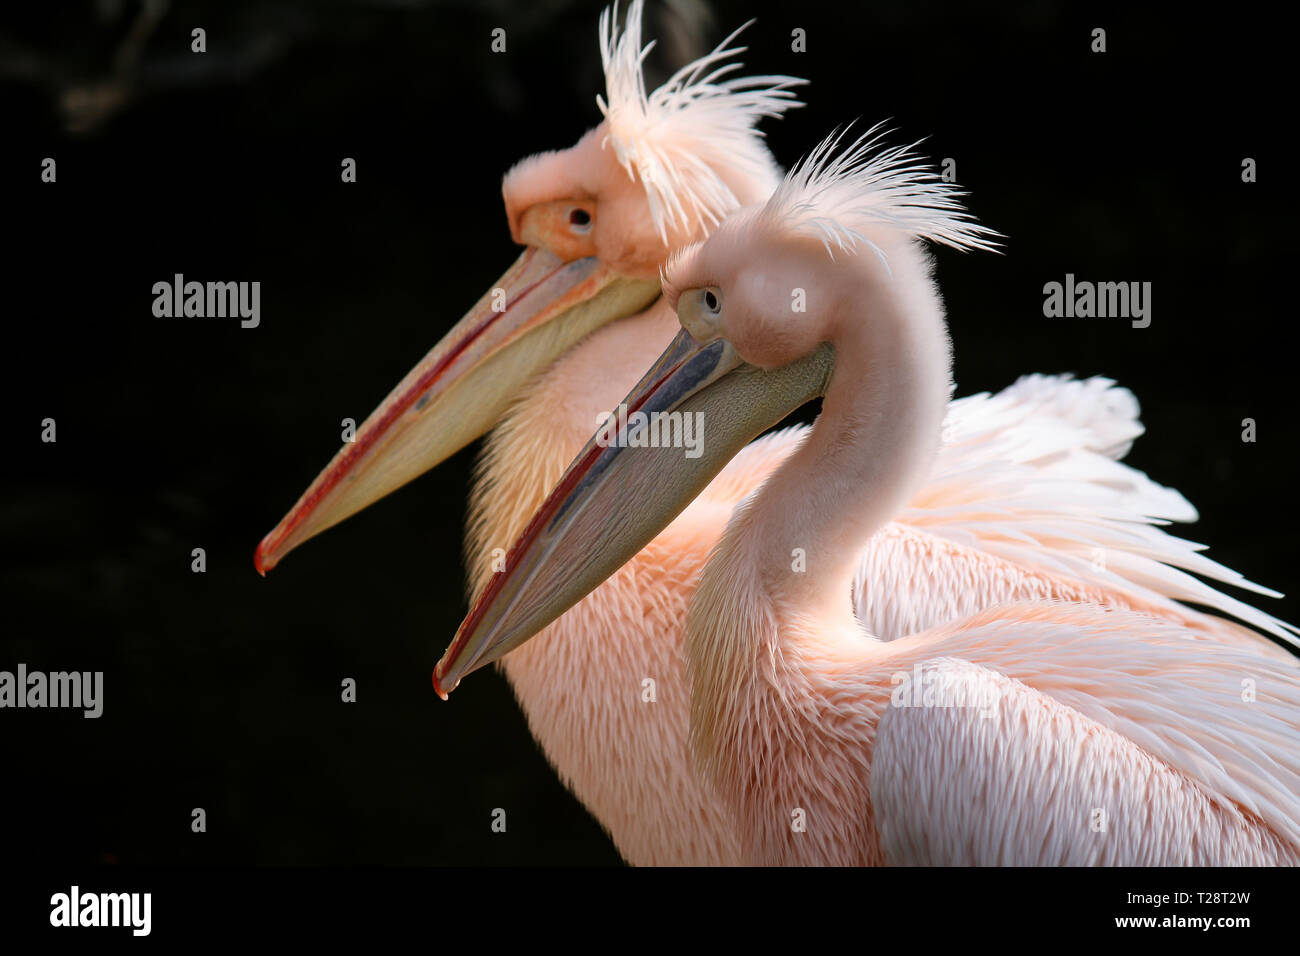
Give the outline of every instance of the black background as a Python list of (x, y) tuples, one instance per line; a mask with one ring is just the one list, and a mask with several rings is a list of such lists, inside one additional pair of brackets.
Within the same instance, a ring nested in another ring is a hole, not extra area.
[[(111, 72), (137, 3), (9, 5), (0, 19), (0, 198), (4, 228), (3, 428), (9, 453), (0, 505), (0, 669), (104, 670), (105, 716), (53, 711), (0, 711), (6, 831), (0, 861), (23, 863), (617, 863), (614, 847), (550, 770), (499, 675), (478, 673), (446, 705), (433, 695), (428, 676), (465, 610), (460, 544), (472, 449), (297, 552), (264, 581), (252, 570), (253, 549), (337, 448), (341, 418), (361, 420), (515, 257), (500, 205), (499, 176), (521, 156), (570, 144), (598, 121), (597, 2), (460, 4), (354, 2), (226, 4), (173, 1), (133, 67)], [(1210, 20), (1055, 4), (714, 3), (712, 20), (685, 2), (650, 8), (646, 36), (676, 36), (651, 63), (651, 79), (710, 46), (752, 15), (746, 71), (805, 75), (807, 107), (765, 127), (777, 159), (789, 165), (838, 123), (885, 119), (934, 157), (953, 157), (975, 213), (1009, 237), (1005, 255), (939, 253), (938, 277), (949, 307), (959, 394), (1003, 388), (1027, 371), (1109, 375), (1137, 393), (1148, 429), (1127, 460), (1187, 495), (1203, 516), (1185, 535), (1212, 545), (1211, 556), (1280, 591), (1294, 589), (1292, 280), (1294, 241), (1283, 134), (1292, 121), (1285, 33), (1254, 7)], [(262, 281), (262, 325), (153, 318), (151, 285), (179, 272), (196, 279)], [(1041, 286), (1070, 272), (1083, 279), (1153, 282), (1153, 324), (1043, 318)], [(60, 103), (90, 90), (121, 98), (70, 130)], [(1258, 603), (1293, 621), (1300, 609), (1291, 598)], [(341, 157), (357, 158), (359, 183), (339, 183)], [(207, 29), (208, 54), (189, 53), (191, 27)], [(358, 680), (359, 703), (339, 703), (342, 678)], [(1108, 29), (1108, 53), (1089, 52), (1092, 27)], [(43, 157), (58, 159), (58, 184), (39, 182)], [(190, 573), (191, 548), (206, 548), (208, 573)], [(1259, 183), (1240, 182), (1245, 156), (1259, 160)], [(492, 808), (508, 810), (508, 833), (490, 833)], [(191, 808), (206, 808), (208, 833), (190, 832)], [(507, 29), (508, 53), (490, 53), (490, 31)], [(1258, 420), (1258, 443), (1241, 443), (1242, 418)], [(39, 442), (44, 417), (57, 419), (57, 444)], [(807, 30), (808, 53), (790, 52), (792, 28)]]

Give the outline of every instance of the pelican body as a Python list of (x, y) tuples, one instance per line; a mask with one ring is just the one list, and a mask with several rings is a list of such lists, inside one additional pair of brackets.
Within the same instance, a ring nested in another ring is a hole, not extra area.
[[(523, 642), (643, 546), (681, 553), (680, 524), (726, 523), (720, 538), (702, 563), (684, 627), (691, 752), (701, 777), (726, 807), (737, 832), (740, 861), (753, 864), (1202, 865), (1295, 863), (1300, 853), (1300, 667), (1259, 634), (1226, 629), (1215, 637), (1153, 603), (1049, 585), (1054, 574), (943, 546), (908, 562), (893, 529), (932, 482), (950, 412), (950, 348), (940, 299), (920, 239), (979, 249), (988, 237), (958, 206), (952, 192), (904, 150), (884, 149), (871, 133), (837, 156), (832, 137), (789, 175), (768, 202), (732, 214), (707, 240), (674, 256), (663, 284), (684, 328), (624, 402), (646, 412), (698, 412), (709, 424), (703, 456), (693, 459), (631, 440), (589, 442), (543, 505), (438, 665), (444, 685)], [(722, 516), (710, 485), (753, 436), (818, 395), (825, 399), (819, 419), (760, 485)], [(885, 548), (899, 563), (892, 576), (862, 574), (862, 549)], [(946, 518), (959, 524), (993, 517), (950, 491)], [(1058, 501), (1066, 514), (1087, 498), (1087, 481), (1075, 477), (1079, 501)], [(808, 292), (806, 313), (789, 307), (794, 288)], [(1086, 519), (1101, 526), (1119, 518), (1117, 509)], [(1120, 521), (1139, 529), (1148, 523), (1139, 510)]]
[[(678, 331), (677, 317), (661, 293), (660, 272), (672, 253), (707, 237), (729, 212), (767, 200), (782, 179), (756, 128), (759, 121), (796, 106), (794, 77), (734, 75), (735, 35), (649, 93), (641, 74), (641, 0), (635, 0), (622, 33), (611, 10), (601, 18), (600, 37), (606, 84), (600, 124), (569, 149), (527, 158), (508, 172), (502, 184), (509, 230), (524, 250), (519, 259), (384, 400), (259, 546), (254, 563), (264, 575), (294, 548), (401, 486), (486, 434), (470, 501), (466, 548), (470, 594), (487, 596), (502, 578), (496, 556), (526, 531), (599, 419), (616, 406)], [(690, 711), (683, 638), (688, 609), (706, 555), (721, 537), (734, 508), (801, 443), (804, 432), (792, 430), (733, 450), (735, 455), (698, 487), (699, 499), (662, 539), (652, 539), (557, 618), (548, 619), (535, 640), (495, 649), (534, 734), (559, 774), (608, 832), (624, 858), (638, 864), (733, 864), (744, 860), (733, 816), (695, 769), (689, 742)], [(1179, 622), (1204, 639), (1254, 642), (1250, 632), (1177, 603), (1189, 598), (1268, 627), (1267, 617), (1214, 591), (1179, 568), (1237, 584), (1246, 582), (1154, 528), (1089, 527), (1083, 538), (1047, 496), (1026, 508), (1023, 483), (1079, 482), (1071, 470), (1086, 462), (1091, 508), (1110, 509), (1123, 492), (1160, 520), (1191, 520), (1190, 505), (1118, 462), (1140, 429), (1131, 395), (1106, 381), (1037, 377), (994, 396), (974, 396), (951, 404), (955, 435), (914, 507), (864, 551), (859, 571), (865, 582), (910, 565), (949, 568), (1002, 559), (1001, 593), (1054, 595), (1145, 608)], [(1015, 495), (1021, 528), (1046, 522), (1053, 534), (1046, 549), (1016, 529), (998, 537), (931, 506), (936, 494), (957, 486), (994, 511)], [(912, 626), (917, 610), (858, 584), (856, 592), (872, 598), (859, 608), (882, 632)], [(990, 600), (939, 581), (937, 600), (978, 608)], [(440, 668), (433, 683), (444, 694), (464, 672)], [(1109, 548), (1107, 569), (1096, 571), (1089, 555), (1098, 546)]]

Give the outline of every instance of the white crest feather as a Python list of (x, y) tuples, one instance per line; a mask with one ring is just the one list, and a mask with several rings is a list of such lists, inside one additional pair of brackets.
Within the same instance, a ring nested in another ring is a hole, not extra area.
[(978, 249), (996, 252), (1000, 234), (977, 223), (958, 200), (967, 193), (940, 178), (924, 159), (911, 151), (917, 146), (881, 146), (886, 133), (878, 123), (841, 151), (835, 152), (848, 129), (832, 133), (789, 172), (764, 208), (763, 215), (776, 221), (782, 228), (820, 240), (833, 257), (832, 246), (851, 255), (862, 242), (884, 257), (879, 248), (864, 235), (863, 228), (881, 225), (897, 229), (909, 235), (962, 250)]
[(616, 28), (617, 2), (602, 13), (600, 21), (601, 52), (606, 81), (606, 97), (597, 96), (597, 102), (609, 125), (608, 144), (627, 173), (644, 185), (657, 232), (666, 242), (668, 229), (690, 230), (700, 225), (713, 227), (740, 203), (715, 169), (729, 168), (761, 174), (773, 167), (755, 124), (763, 117), (779, 118), (785, 110), (802, 105), (788, 89), (807, 81), (785, 76), (725, 77), (742, 66), (730, 59), (746, 49), (728, 46), (749, 22), (733, 33), (712, 52), (680, 69), (663, 85), (647, 96), (641, 65), (655, 43), (641, 47), (641, 22), (644, 0), (633, 0), (621, 36)]

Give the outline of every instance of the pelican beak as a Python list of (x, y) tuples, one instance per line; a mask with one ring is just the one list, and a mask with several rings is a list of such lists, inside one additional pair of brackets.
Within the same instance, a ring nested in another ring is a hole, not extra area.
[(526, 381), (586, 335), (610, 321), (643, 310), (659, 294), (659, 282), (617, 275), (592, 256), (566, 261), (545, 248), (530, 246), (490, 290), (397, 386), (359, 428), (353, 441), (344, 445), (277, 526), (259, 543), (254, 564), (263, 575), (294, 548), (429, 470), (492, 428)]
[[(489, 580), (433, 674), (434, 689), (445, 698), (467, 674), (496, 660), (528, 640), (597, 587), (665, 529), (748, 442), (824, 391), (833, 363), (833, 349), (825, 344), (806, 358), (778, 369), (762, 370), (741, 360), (728, 342), (719, 338), (701, 345), (683, 330), (601, 430), (588, 442), (507, 555), (504, 569)], [(688, 445), (670, 438), (691, 433), (699, 439)]]

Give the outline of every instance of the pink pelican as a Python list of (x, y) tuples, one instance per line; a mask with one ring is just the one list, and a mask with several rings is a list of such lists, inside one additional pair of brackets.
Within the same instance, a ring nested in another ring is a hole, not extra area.
[[(1007, 457), (1001, 475), (942, 430), (952, 419), (949, 337), (922, 239), (967, 249), (987, 246), (988, 235), (961, 209), (954, 192), (902, 148), (882, 149), (870, 133), (839, 154), (832, 136), (786, 178), (768, 202), (730, 215), (709, 239), (674, 256), (663, 288), (684, 329), (625, 400), (627, 424), (609, 424), (590, 441), (530, 523), (435, 671), (442, 689), (528, 639), (610, 574), (645, 588), (646, 556), (658, 554), (663, 578), (674, 584), (698, 579), (684, 628), (692, 757), (734, 822), (742, 862), (772, 864), (1293, 864), (1300, 856), (1300, 666), (1263, 638), (1225, 623), (1215, 639), (1198, 639), (1206, 620), (1149, 598), (1161, 585), (1159, 561), (1184, 564), (1182, 546), (1152, 527), (1149, 517), (1169, 508), (1169, 495), (1099, 454), (1070, 456), (1064, 469), (1048, 464), (1060, 451), (1048, 433), (1011, 439), (1042, 447)], [(738, 503), (722, 469), (753, 437), (817, 395), (825, 398), (820, 416), (761, 485)], [(1098, 541), (1125, 554), (1126, 598), (1097, 578), (1065, 586), (1063, 556)], [(703, 453), (647, 446), (647, 430), (675, 416), (703, 416)], [(1126, 441), (1130, 410), (1083, 406), (1060, 412), (1082, 429)], [(556, 673), (554, 693), (596, 704), (606, 692), (572, 659), (575, 673)], [(1234, 607), (1234, 613), (1285, 637), (1281, 622)], [(998, 541), (1038, 551), (1038, 560), (1019, 563)], [(1105, 496), (1106, 474), (1124, 477), (1128, 491)], [(940, 527), (965, 529), (973, 544), (944, 535)]]
[[(788, 77), (727, 77), (735, 53), (730, 40), (647, 95), (641, 73), (640, 2), (635, 2), (621, 35), (607, 13), (600, 30), (606, 85), (603, 122), (571, 149), (526, 159), (506, 176), (503, 188), (511, 234), (527, 247), (519, 261), (392, 392), (258, 548), (257, 565), (264, 573), (298, 545), (422, 473), (491, 429), (472, 496), (467, 549), (471, 590), (481, 594), (499, 568), (497, 556), (520, 534), (603, 413), (614, 407), (678, 329), (675, 315), (658, 296), (658, 273), (670, 250), (705, 236), (727, 211), (766, 199), (780, 182), (779, 170), (755, 130), (758, 120), (796, 106)], [(678, 522), (670, 551), (654, 545), (529, 644), (501, 662), (535, 735), (557, 771), (609, 833), (625, 859), (635, 863), (727, 863), (740, 859), (730, 818), (699, 781), (690, 762), (682, 629), (695, 577), (723, 524)], [(977, 396), (952, 403), (953, 447), (930, 489), (965, 485), (995, 516), (1025, 481), (1046, 488), (1073, 460), (1093, 469), (1092, 507), (1113, 508), (1121, 488), (1133, 493), (1147, 514), (1191, 521), (1190, 505), (1115, 461), (1140, 430), (1131, 396), (1107, 382), (1034, 378), (994, 396)], [(1242, 580), (1154, 529), (1092, 528), (1080, 539), (1046, 493), (1031, 508), (1024, 504), (995, 536), (988, 521), (947, 521), (940, 510), (918, 507), (893, 528), (892, 546), (906, 551), (940, 542), (1000, 554), (1014, 566), (1055, 572), (1023, 582), (1120, 603), (1150, 604), (1211, 634), (1238, 635), (1223, 621), (1189, 611), (1173, 599), (1197, 600), (1233, 614), (1244, 608), (1175, 568), (1181, 567), (1236, 584)], [(767, 438), (735, 459), (708, 491), (707, 501), (723, 517), (798, 443), (799, 431)], [(893, 574), (890, 553), (877, 546), (864, 551), (863, 575)], [(1025, 533), (1038, 519), (1061, 538), (1033, 541)], [(1095, 548), (1111, 547), (1106, 568), (1095, 567)], [(978, 485), (971, 480), (975, 465), (985, 470)]]

